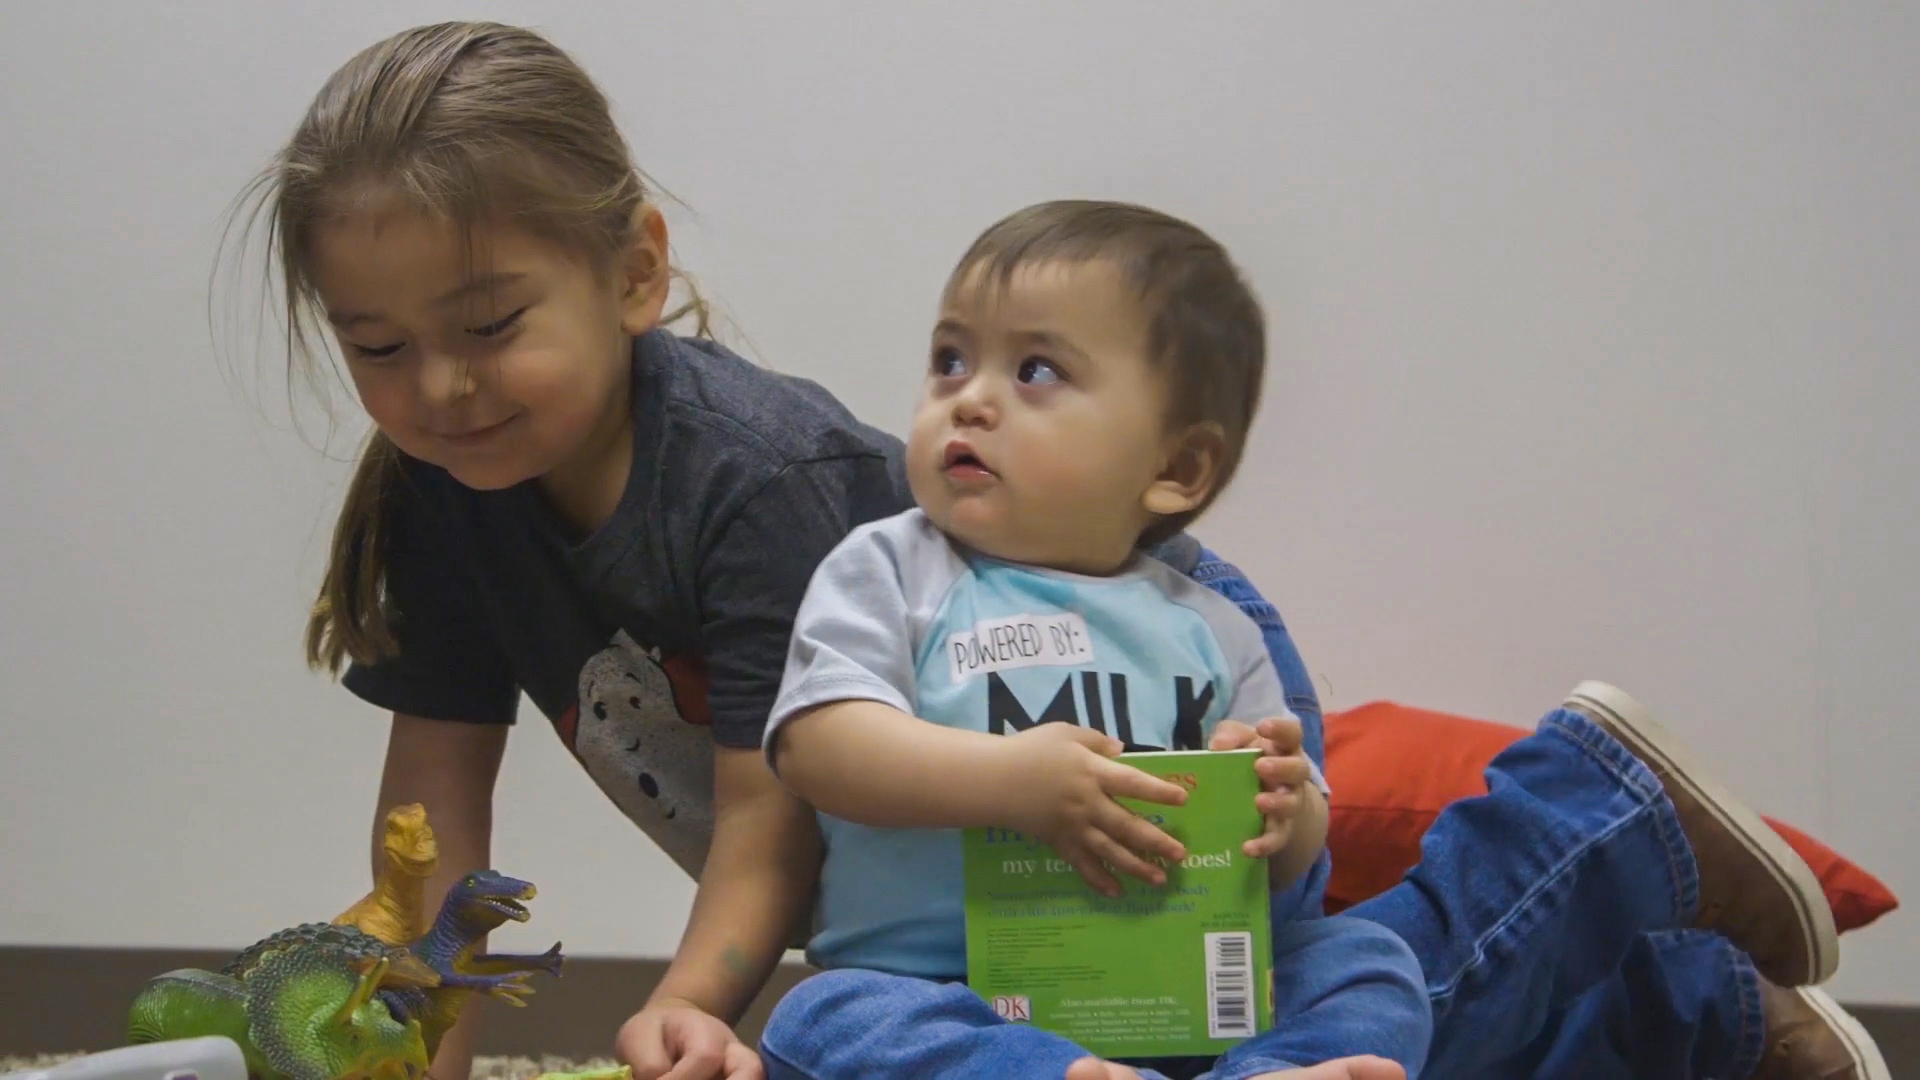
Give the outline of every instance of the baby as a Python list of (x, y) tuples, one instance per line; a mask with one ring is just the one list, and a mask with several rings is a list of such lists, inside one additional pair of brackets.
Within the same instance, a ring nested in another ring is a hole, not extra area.
[[(765, 737), (769, 761), (787, 786), (819, 810), (826, 850), (810, 961), (828, 970), (792, 992), (769, 1022), (762, 1049), (769, 1076), (1059, 1077), (1089, 1075), (1086, 1051), (1050, 1033), (1003, 1021), (967, 987), (959, 828), (1009, 827), (1048, 844), (1098, 890), (1118, 894), (1117, 872), (1163, 885), (1158, 861), (1185, 858), (1179, 842), (1114, 801), (1117, 796), (1178, 805), (1183, 790), (1113, 759), (1122, 750), (1257, 748), (1264, 830), (1242, 850), (1267, 861), (1272, 890), (1282, 894), (1322, 857), (1327, 819), (1326, 782), (1307, 758), (1258, 628), (1236, 606), (1148, 554), (1194, 521), (1224, 489), (1240, 461), (1260, 395), (1266, 349), (1262, 309), (1221, 246), (1193, 225), (1139, 206), (1073, 200), (1032, 206), (987, 229), (956, 266), (946, 290), (905, 461), (917, 508), (858, 528), (820, 564), (796, 619), (787, 670)], [(1277, 1025), (1212, 1063), (1214, 1080), (1268, 1077), (1358, 1054), (1376, 1054), (1417, 1072), (1432, 1023), (1421, 973), (1406, 944), (1375, 924), (1299, 911), (1276, 895), (1273, 918)]]

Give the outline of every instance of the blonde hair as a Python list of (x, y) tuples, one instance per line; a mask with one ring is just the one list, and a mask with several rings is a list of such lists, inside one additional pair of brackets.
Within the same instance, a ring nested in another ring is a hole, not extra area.
[(1003, 288), (1019, 268), (1043, 262), (1111, 261), (1137, 293), (1148, 314), (1149, 358), (1168, 376), (1168, 424), (1183, 426), (1210, 422), (1220, 427), (1224, 442), (1216, 480), (1201, 503), (1192, 510), (1158, 519), (1140, 540), (1143, 547), (1160, 543), (1182, 532), (1214, 502), (1236, 473), (1260, 400), (1265, 367), (1265, 318), (1259, 301), (1222, 245), (1196, 226), (1162, 212), (1133, 204), (1087, 200), (1061, 200), (1036, 204), (1007, 216), (984, 231), (963, 255), (949, 279), (949, 290), (978, 273)]
[[(502, 218), (606, 267), (626, 248), (649, 193), (601, 91), (566, 53), (533, 31), (490, 22), (446, 22), (403, 31), (358, 53), (329, 78), (274, 161), (241, 197), (254, 205), (248, 221), (266, 218), (268, 248), (283, 279), (288, 367), (313, 373), (320, 304), (311, 274), (311, 237), (315, 223), (350, 209), (352, 197), (371, 188), (396, 194), (419, 209), (448, 219), (465, 230)], [(369, 663), (398, 654), (395, 617), (386, 586), (386, 503), (403, 470), (400, 450), (376, 429), (360, 456), (333, 532), (329, 562), (308, 620), (304, 649), (310, 665), (337, 673), (348, 660)], [(708, 334), (707, 307), (697, 292), (662, 322), (694, 316), (698, 335)]]

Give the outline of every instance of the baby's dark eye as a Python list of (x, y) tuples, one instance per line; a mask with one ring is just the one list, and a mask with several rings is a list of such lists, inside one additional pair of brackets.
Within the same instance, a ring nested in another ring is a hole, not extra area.
[(513, 327), (525, 313), (527, 309), (523, 307), (496, 321), (477, 328), (469, 328), (467, 332), (477, 337), (486, 338), (495, 336)]
[(937, 377), (953, 377), (964, 375), (966, 371), (966, 360), (958, 350), (949, 346), (935, 348), (931, 361), (931, 373)]
[(1048, 385), (1063, 381), (1063, 375), (1055, 364), (1048, 360), (1036, 357), (1023, 360), (1019, 369), (1019, 380), (1023, 383), (1034, 385)]

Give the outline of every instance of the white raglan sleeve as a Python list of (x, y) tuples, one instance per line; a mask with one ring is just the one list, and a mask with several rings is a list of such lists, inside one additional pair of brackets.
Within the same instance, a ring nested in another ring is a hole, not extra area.
[(916, 591), (907, 579), (928, 561), (925, 531), (907, 514), (860, 526), (826, 556), (813, 575), (795, 620), (782, 681), (762, 743), (771, 768), (779, 732), (793, 717), (820, 706), (841, 701), (870, 699), (913, 714), (916, 684), (910, 593)]

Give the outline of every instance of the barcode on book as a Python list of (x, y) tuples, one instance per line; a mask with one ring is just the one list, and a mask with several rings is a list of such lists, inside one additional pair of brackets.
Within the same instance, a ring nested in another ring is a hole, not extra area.
[(1255, 1034), (1253, 1018), (1253, 993), (1252, 934), (1245, 932), (1205, 933), (1209, 1038), (1250, 1038)]

